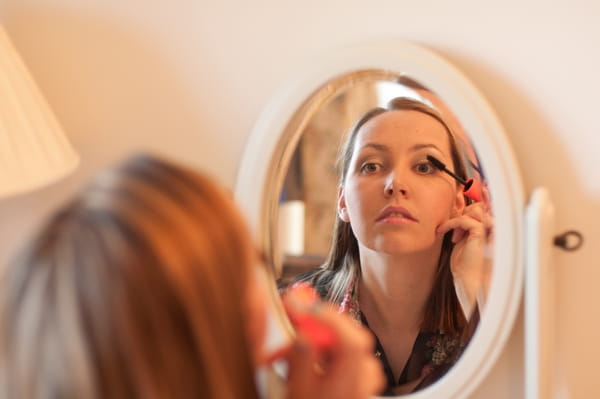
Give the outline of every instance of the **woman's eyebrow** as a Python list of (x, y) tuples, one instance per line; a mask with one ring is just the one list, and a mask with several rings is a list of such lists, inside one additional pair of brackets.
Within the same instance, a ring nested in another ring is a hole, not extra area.
[[(361, 146), (360, 150), (361, 152), (368, 149), (372, 149), (376, 151), (383, 152), (390, 152), (390, 148), (384, 144), (373, 142), (369, 142)], [(432, 143), (418, 143), (409, 148), (410, 151), (414, 152), (425, 149), (432, 149), (436, 150), (442, 154), (442, 150), (438, 146)]]
[(371, 148), (377, 151), (384, 152), (389, 152), (389, 147), (383, 144), (377, 143), (366, 143), (361, 147), (361, 151)]
[(424, 149), (434, 149), (440, 152), (442, 152), (440, 148), (434, 144), (416, 144), (409, 149), (412, 151), (418, 151)]

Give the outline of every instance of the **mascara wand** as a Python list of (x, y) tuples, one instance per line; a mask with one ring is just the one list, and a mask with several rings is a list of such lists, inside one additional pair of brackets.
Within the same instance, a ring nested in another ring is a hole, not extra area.
[(476, 202), (481, 201), (481, 187), (479, 181), (475, 180), (472, 178), (465, 180), (453, 172), (446, 168), (445, 164), (440, 161), (436, 158), (430, 155), (427, 155), (427, 159), (437, 168), (442, 171), (448, 174), (464, 186), (463, 189), (463, 194), (467, 197)]

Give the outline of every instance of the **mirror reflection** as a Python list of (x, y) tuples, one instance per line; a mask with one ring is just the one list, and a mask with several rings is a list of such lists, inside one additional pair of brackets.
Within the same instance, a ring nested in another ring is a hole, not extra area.
[(328, 82), (313, 98), (321, 98), (318, 107), (303, 107), (295, 118), (303, 121), (287, 127), (296, 130), (283, 135), (297, 137), (297, 144), (273, 196), (274, 256), (279, 286), (283, 289), (290, 284), (306, 282), (314, 286), (322, 297), (372, 330), (376, 343), (375, 352), (387, 377), (387, 386), (382, 395), (393, 396), (415, 392), (439, 380), (458, 360), (476, 329), (489, 286), (493, 237), (493, 220), (484, 172), (474, 149), (456, 117), (435, 92), (410, 77), (379, 71), (364, 71)]

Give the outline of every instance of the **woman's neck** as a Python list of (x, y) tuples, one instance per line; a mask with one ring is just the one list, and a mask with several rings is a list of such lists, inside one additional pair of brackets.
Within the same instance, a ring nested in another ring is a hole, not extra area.
[(405, 255), (387, 255), (364, 248), (360, 248), (361, 276), (359, 283), (359, 301), (360, 307), (370, 323), (375, 322), (386, 329), (401, 330), (414, 330), (419, 328), (423, 319), (426, 304), (434, 282), (439, 260), (439, 251), (427, 251)]

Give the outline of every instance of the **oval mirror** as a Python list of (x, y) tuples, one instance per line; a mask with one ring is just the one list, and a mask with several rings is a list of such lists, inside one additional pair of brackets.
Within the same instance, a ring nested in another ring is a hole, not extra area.
[(491, 368), (504, 346), (514, 321), (522, 289), (521, 241), (523, 198), (520, 176), (504, 132), (492, 109), (468, 79), (443, 59), (424, 48), (403, 42), (391, 41), (339, 49), (319, 58), (319, 63), (306, 66), (274, 95), (251, 132), (240, 166), (235, 192), (236, 198), (243, 208), (271, 266), (272, 277), (273, 321), (269, 339), (274, 345), (286, 335), (289, 324), (278, 303), (276, 280), (283, 286), (301, 273), (312, 270), (324, 262), (330, 244), (332, 227), (337, 217), (337, 196), (339, 180), (335, 163), (340, 146), (354, 122), (367, 111), (378, 106), (385, 106), (392, 98), (409, 98), (436, 110), (455, 134), (466, 169), (466, 177), (482, 182), (486, 192), (485, 201), (494, 220), (494, 237), (487, 249), (490, 261), (490, 277), (477, 329), (457, 362), (436, 382), (412, 393), (411, 397), (424, 398), (465, 396), (472, 392)]

